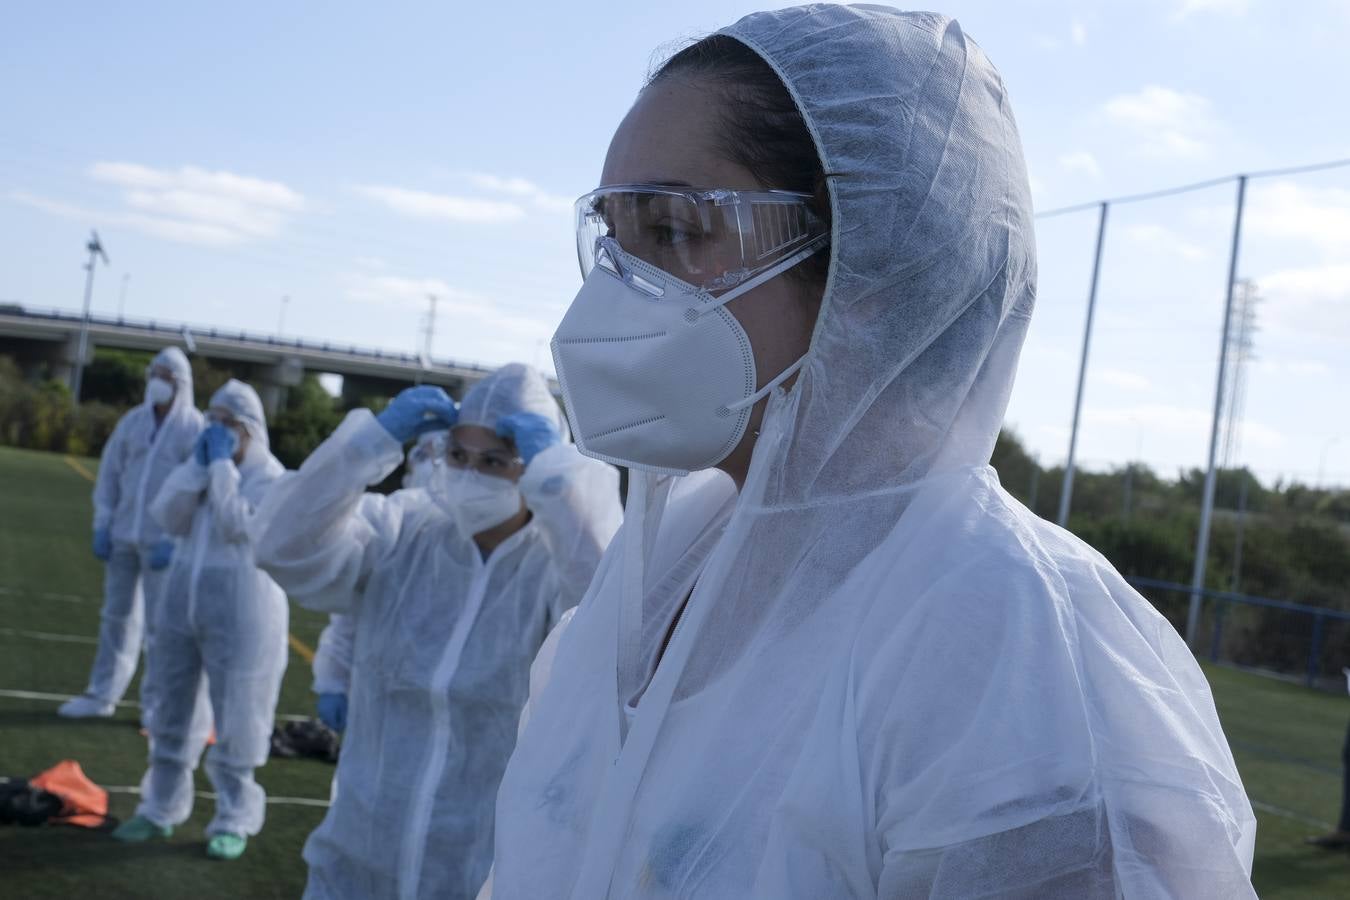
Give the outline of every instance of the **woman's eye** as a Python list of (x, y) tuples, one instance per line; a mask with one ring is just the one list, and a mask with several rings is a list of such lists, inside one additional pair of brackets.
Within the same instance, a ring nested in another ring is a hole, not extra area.
[(698, 236), (694, 231), (681, 223), (659, 223), (653, 227), (658, 245), (671, 246), (686, 243), (694, 239)]

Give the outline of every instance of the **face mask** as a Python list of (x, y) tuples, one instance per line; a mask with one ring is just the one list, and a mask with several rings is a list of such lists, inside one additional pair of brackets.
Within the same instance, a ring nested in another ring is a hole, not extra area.
[(437, 505), (454, 518), (462, 531), (467, 535), (472, 536), (502, 523), (519, 513), (521, 505), (521, 496), (515, 483), (506, 479), (483, 475), (473, 471), (457, 469), (447, 465), (434, 466), (427, 480), (426, 488)]
[(757, 392), (757, 375), (749, 338), (725, 304), (809, 257), (823, 242), (815, 243), (716, 298), (623, 251), (612, 238), (600, 238), (596, 263), (554, 335), (551, 350), (576, 444), (584, 454), (618, 465), (677, 475), (717, 465), (736, 447), (745, 432), (752, 406), (800, 368), (804, 356)]
[(145, 392), (146, 401), (153, 405), (165, 405), (172, 401), (175, 394), (175, 389), (173, 384), (155, 376), (147, 381)]

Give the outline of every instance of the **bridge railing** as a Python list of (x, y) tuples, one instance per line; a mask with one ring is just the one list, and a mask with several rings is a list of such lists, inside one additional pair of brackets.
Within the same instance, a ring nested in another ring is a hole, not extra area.
[[(90, 314), (91, 325), (132, 328), (179, 337), (185, 332), (192, 336), (252, 343), (315, 352), (333, 352), (382, 361), (421, 365), (423, 359), (417, 354), (324, 341), (316, 341), (262, 333), (177, 322), (131, 317)], [(0, 308), (0, 315), (9, 315), (60, 322), (78, 326), (82, 318), (78, 312), (53, 308), (38, 308), (16, 304), (2, 304)], [(486, 374), (493, 371), (492, 367), (435, 358), (427, 360), (430, 366), (460, 369)]]

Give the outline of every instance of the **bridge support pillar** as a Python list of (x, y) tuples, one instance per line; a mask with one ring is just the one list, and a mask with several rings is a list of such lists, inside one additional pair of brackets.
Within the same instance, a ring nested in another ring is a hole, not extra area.
[(269, 420), (273, 419), (285, 406), (288, 388), (300, 384), (304, 376), (304, 369), (301, 360), (295, 357), (285, 357), (279, 363), (263, 368), (257, 373), (255, 385)]

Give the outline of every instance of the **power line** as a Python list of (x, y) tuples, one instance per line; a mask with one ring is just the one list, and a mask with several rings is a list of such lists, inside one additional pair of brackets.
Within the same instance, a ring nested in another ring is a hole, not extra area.
[(1047, 218), (1070, 213), (1098, 209), (1103, 203), (1113, 205), (1138, 202), (1171, 196), (1219, 186), (1245, 177), (1249, 180), (1322, 171), (1350, 166), (1350, 157), (1329, 161), (1289, 167), (1255, 171), (1244, 175), (1239, 173), (1163, 189), (1059, 207), (1036, 213), (1034, 218)]

